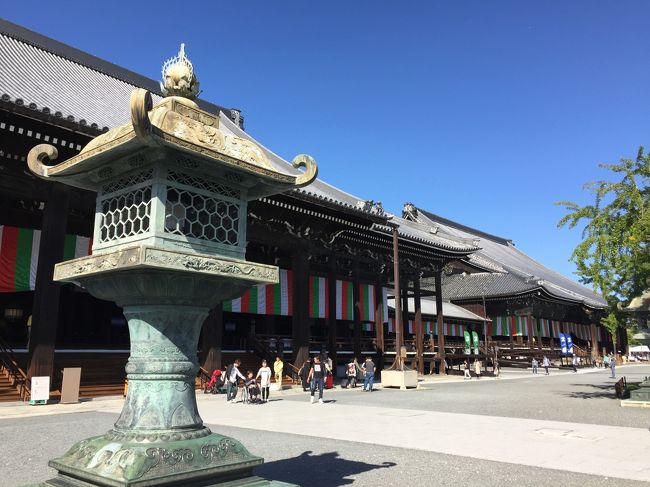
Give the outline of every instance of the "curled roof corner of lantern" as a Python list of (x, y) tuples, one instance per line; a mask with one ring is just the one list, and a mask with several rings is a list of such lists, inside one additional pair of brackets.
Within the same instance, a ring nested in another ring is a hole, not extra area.
[(179, 55), (164, 64), (162, 89), (167, 96), (154, 106), (150, 92), (137, 87), (131, 94), (130, 103), (131, 121), (96, 137), (85, 146), (78, 155), (56, 165), (48, 165), (58, 157), (57, 148), (48, 144), (38, 144), (28, 153), (28, 166), (33, 173), (42, 178), (66, 183), (73, 186), (95, 191), (109, 179), (147, 164), (148, 153), (173, 152), (189, 159), (188, 164), (197, 172), (206, 174), (223, 173), (224, 167), (235, 179), (247, 180), (249, 198), (253, 199), (309, 185), (317, 178), (318, 170), (315, 160), (306, 154), (299, 154), (292, 161), (293, 168), (305, 170), (296, 174), (285, 173), (273, 165), (262, 148), (254, 142), (220, 129), (220, 116), (201, 110), (193, 100), (198, 94), (198, 82), (182, 45)]

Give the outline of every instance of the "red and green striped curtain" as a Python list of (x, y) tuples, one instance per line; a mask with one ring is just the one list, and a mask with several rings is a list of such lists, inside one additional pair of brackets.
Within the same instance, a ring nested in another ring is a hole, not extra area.
[(336, 320), (354, 320), (354, 304), (353, 283), (349, 281), (336, 280)]
[(359, 301), (360, 319), (363, 321), (375, 322), (375, 317), (376, 302), (375, 295), (375, 285), (369, 284), (359, 283)]
[(510, 328), (509, 324), (508, 317), (504, 316), (497, 316), (491, 318), (492, 322), (492, 336), (510, 336)]
[(266, 315), (293, 316), (293, 295), (292, 272), (284, 269), (280, 269), (279, 274), (279, 283), (275, 284), (258, 284), (247, 290), (241, 297), (223, 302), (223, 310), (228, 312), (247, 313)]
[[(0, 292), (6, 292), (29, 291), (34, 290), (40, 245), (41, 231), (7, 226), (0, 226)], [(92, 238), (71, 235), (65, 235), (63, 261), (90, 255), (92, 244)]]
[(328, 282), (327, 277), (309, 276), (309, 316), (312, 318), (329, 318), (328, 305), (329, 301)]

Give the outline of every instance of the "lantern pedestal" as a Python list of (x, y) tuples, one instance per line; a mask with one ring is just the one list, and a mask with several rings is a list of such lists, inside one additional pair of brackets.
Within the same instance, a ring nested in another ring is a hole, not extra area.
[(40, 485), (63, 487), (98, 486), (278, 486), (287, 484), (270, 482), (252, 475), (252, 469), (263, 462), (262, 458), (253, 455), (235, 439), (213, 433), (203, 425), (197, 407), (194, 384), (198, 366), (196, 353), (201, 326), (211, 307), (225, 299), (239, 294), (253, 282), (274, 280), (277, 268), (226, 258), (139, 246), (104, 254), (77, 259), (57, 265), (54, 279), (78, 282), (96, 297), (113, 300), (122, 307), (128, 322), (131, 345), (131, 354), (126, 367), (129, 389), (121, 414), (113, 429), (104, 435), (84, 440), (76, 444), (61, 457), (50, 461), (49, 465), (59, 471), (59, 476)]

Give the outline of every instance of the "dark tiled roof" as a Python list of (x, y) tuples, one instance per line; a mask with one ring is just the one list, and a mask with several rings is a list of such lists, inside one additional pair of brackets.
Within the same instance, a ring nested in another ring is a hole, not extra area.
[(607, 304), (603, 297), (538, 262), (515, 247), (512, 241), (477, 230), (438, 216), (421, 209), (417, 209), (417, 214), (411, 216), (421, 223), (438, 227), (438, 233), (463, 238), (478, 238), (481, 249), (476, 254), (477, 258), (502, 268), (504, 272), (493, 274), (479, 274), (475, 276), (447, 276), (445, 285), (449, 286), (448, 295), (457, 298), (465, 298), (485, 296), (500, 296), (519, 293), (541, 288), (551, 295), (563, 299), (583, 303), (591, 307), (604, 308)]
[[(154, 102), (161, 99), (159, 84), (155, 81), (7, 21), (0, 18), (0, 96), (19, 105), (33, 107), (34, 114), (43, 113), (43, 109), (48, 109), (51, 114), (60, 114), (60, 119), (73, 121), (88, 126), (96, 124), (99, 129), (116, 127), (130, 120), (129, 101), (132, 90), (137, 86), (152, 91)], [(224, 110), (229, 117), (231, 111), (202, 100), (196, 102), (207, 111), (214, 113)]]

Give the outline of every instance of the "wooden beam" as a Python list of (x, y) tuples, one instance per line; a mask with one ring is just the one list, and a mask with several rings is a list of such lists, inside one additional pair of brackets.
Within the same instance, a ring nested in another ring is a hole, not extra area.
[(445, 343), (444, 328), (443, 302), (442, 297), (442, 267), (435, 273), (436, 303), (437, 319), (438, 341), (438, 357), (440, 361), (440, 375), (446, 375)]
[(336, 286), (337, 268), (335, 254), (330, 254), (330, 265), (328, 277), (328, 290), (329, 298), (327, 323), (328, 335), (328, 349), (334, 370), (336, 370), (337, 362), (337, 353), (336, 342), (337, 330), (336, 309), (337, 303)]
[(362, 360), (361, 353), (361, 327), (360, 304), (359, 279), (359, 263), (355, 258), (353, 277), (353, 312), (354, 320), (353, 327), (354, 325), (353, 334), (353, 348), (355, 357), (359, 358), (359, 360)]
[(45, 376), (52, 377), (53, 373), (54, 353), (56, 342), (59, 312), (60, 289), (62, 284), (53, 281), (54, 265), (63, 260), (64, 243), (65, 239), (69, 197), (69, 188), (58, 183), (52, 183), (49, 189), (47, 201), (43, 214), (43, 218), (32, 315), (32, 324), (29, 347), (28, 377)]
[(309, 310), (309, 267), (308, 256), (304, 249), (300, 249), (295, 252), (292, 257), (293, 283), (293, 312), (292, 323), (293, 353), (293, 364), (298, 367), (307, 361), (309, 354), (310, 325)]
[(414, 280), (414, 308), (415, 318), (414, 323), (416, 335), (416, 351), (417, 369), (419, 374), (424, 374), (424, 334), (422, 318), (420, 286), (419, 273)]

